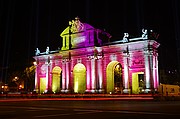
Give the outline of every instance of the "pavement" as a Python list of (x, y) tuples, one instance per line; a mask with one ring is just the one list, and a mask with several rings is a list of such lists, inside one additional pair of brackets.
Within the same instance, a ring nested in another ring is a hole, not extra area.
[(150, 94), (142, 95), (123, 95), (107, 94), (55, 94), (42, 94), (44, 95), (36, 94), (1, 94), (0, 97), (0, 102), (9, 101), (23, 101), (40, 100), (109, 100), (130, 101), (152, 101), (154, 100), (154, 96)]

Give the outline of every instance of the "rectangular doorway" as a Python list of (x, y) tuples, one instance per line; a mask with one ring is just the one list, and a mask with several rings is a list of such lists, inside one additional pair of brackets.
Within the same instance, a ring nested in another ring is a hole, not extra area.
[(142, 90), (144, 86), (144, 72), (135, 72), (137, 73), (132, 73), (132, 94), (137, 94), (141, 93)]

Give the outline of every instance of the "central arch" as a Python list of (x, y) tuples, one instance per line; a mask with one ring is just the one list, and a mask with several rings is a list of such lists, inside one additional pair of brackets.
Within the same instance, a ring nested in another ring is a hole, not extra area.
[(73, 70), (74, 80), (74, 92), (77, 93), (85, 93), (86, 87), (86, 68), (83, 64), (79, 63), (75, 65)]
[(111, 61), (107, 66), (106, 70), (107, 84), (106, 82), (107, 86), (107, 93), (117, 93), (121, 92), (122, 88), (123, 88), (122, 75), (122, 68), (121, 64), (117, 61)]
[(55, 66), (52, 71), (52, 89), (53, 93), (57, 93), (61, 91), (60, 90), (61, 86), (60, 88), (61, 82), (61, 75), (62, 69), (60, 67), (56, 66)]

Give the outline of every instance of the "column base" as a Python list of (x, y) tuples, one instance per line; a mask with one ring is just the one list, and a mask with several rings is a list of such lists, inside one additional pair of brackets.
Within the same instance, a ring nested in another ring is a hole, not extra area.
[(47, 88), (44, 92), (44, 93), (48, 93), (48, 92)]
[(39, 89), (35, 89), (32, 91), (38, 93), (39, 91)]
[(66, 93), (70, 92), (71, 91), (67, 89), (63, 91), (65, 92)]
[(88, 89), (84, 92), (89, 93), (104, 93), (104, 89), (97, 89), (99, 90), (95, 89), (90, 90)]
[(93, 89), (89, 91), (91, 91), (91, 93), (96, 93), (98, 91), (94, 89)]
[(61, 90), (62, 93), (66, 93), (65, 92), (64, 88), (63, 90)]
[(123, 93), (128, 94), (132, 93), (131, 92), (131, 89), (125, 89), (124, 88)]
[(152, 90), (150, 89), (146, 89), (145, 88), (144, 93), (151, 93)]
[(91, 93), (91, 91), (92, 90), (88, 89), (84, 91), (87, 93)]
[(104, 89), (99, 89), (98, 92), (100, 93), (104, 93)]

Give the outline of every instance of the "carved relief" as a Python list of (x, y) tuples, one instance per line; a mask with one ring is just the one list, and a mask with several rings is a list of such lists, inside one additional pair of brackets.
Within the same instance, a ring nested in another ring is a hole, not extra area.
[(135, 59), (134, 61), (133, 59), (132, 65), (142, 65), (143, 63), (144, 62), (140, 59)]
[(131, 66), (139, 66), (144, 64), (144, 61), (142, 57), (138, 56), (134, 56), (133, 58), (132, 56), (131, 62)]

